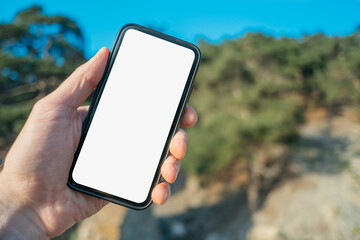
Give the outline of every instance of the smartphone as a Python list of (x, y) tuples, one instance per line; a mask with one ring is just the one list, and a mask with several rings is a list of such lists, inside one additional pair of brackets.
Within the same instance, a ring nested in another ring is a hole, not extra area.
[(168, 154), (170, 141), (178, 129), (184, 109), (189, 98), (194, 79), (200, 62), (201, 55), (200, 51), (195, 45), (136, 24), (129, 24), (120, 29), (110, 55), (103, 77), (95, 91), (87, 116), (83, 124), (82, 134), (80, 140), (69, 175), (68, 184), (72, 189), (134, 209), (144, 209), (151, 204), (151, 192), (161, 178), (160, 169), (163, 162)]

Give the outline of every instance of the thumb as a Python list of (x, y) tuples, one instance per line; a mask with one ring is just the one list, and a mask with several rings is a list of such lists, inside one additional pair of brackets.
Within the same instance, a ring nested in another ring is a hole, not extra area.
[(86, 99), (96, 87), (101, 79), (105, 69), (109, 55), (109, 50), (103, 46), (97, 53), (97, 54), (88, 61), (79, 67), (51, 94), (52, 99), (56, 102), (61, 104), (65, 104), (72, 108), (76, 108), (80, 106)]

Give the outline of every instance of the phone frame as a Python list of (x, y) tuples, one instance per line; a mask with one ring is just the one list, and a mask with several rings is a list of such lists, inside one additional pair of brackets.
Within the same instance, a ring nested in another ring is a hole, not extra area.
[[(150, 206), (152, 202), (151, 195), (153, 189), (159, 181), (161, 177), (161, 173), (160, 171), (162, 164), (168, 155), (170, 142), (179, 127), (183, 113), (190, 96), (195, 76), (200, 63), (201, 55), (199, 48), (190, 43), (162, 33), (136, 24), (128, 24), (123, 26), (118, 33), (110, 54), (106, 67), (101, 80), (96, 88), (86, 117), (82, 127), (82, 131), (78, 147), (74, 155), (74, 159), (69, 173), (68, 186), (73, 189), (90, 195), (99, 198), (130, 208), (138, 210), (144, 209)], [(72, 174), (80, 152), (93, 118), (108, 78), (114, 63), (119, 49), (126, 31), (132, 29), (134, 29), (153, 36), (187, 48), (193, 51), (195, 56), (185, 87), (180, 100), (161, 156), (147, 197), (145, 201), (141, 203), (138, 203), (110, 194), (76, 183), (72, 177)]]

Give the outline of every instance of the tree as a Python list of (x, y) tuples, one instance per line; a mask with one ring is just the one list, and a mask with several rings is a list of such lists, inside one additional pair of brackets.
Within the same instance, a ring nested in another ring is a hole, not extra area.
[[(9, 142), (11, 142), (23, 124), (34, 102), (51, 91), (67, 76), (79, 65), (85, 61), (84, 54), (84, 38), (80, 29), (77, 25), (75, 21), (63, 16), (50, 16), (43, 13), (42, 7), (38, 6), (33, 6), (17, 13), (12, 22), (0, 24), (0, 150), (6, 147)], [(0, 161), (2, 157), (0, 152)]]

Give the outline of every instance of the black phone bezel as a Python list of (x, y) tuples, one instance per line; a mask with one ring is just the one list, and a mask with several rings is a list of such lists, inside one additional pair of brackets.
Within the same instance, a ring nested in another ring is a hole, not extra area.
[[(94, 95), (91, 102), (90, 107), (85, 120), (83, 124), (82, 131), (78, 147), (74, 155), (74, 159), (69, 173), (68, 186), (73, 189), (93, 196), (99, 198), (130, 208), (138, 210), (144, 209), (150, 206), (152, 202), (151, 197), (151, 193), (153, 189), (159, 181), (161, 177), (160, 169), (163, 162), (168, 154), (170, 141), (178, 129), (186, 104), (189, 99), (194, 80), (201, 58), (201, 53), (198, 47), (190, 43), (165, 34), (136, 24), (127, 24), (121, 28), (117, 35), (116, 39), (113, 46), (102, 78), (94, 92)], [(132, 29), (134, 29), (161, 39), (165, 40), (192, 50), (194, 53), (194, 60), (182, 95), (174, 118), (158, 165), (147, 197), (145, 201), (141, 203), (138, 203), (110, 194), (76, 183), (72, 177), (73, 170), (87, 134), (100, 99), (115, 60), (119, 49), (126, 31)]]

